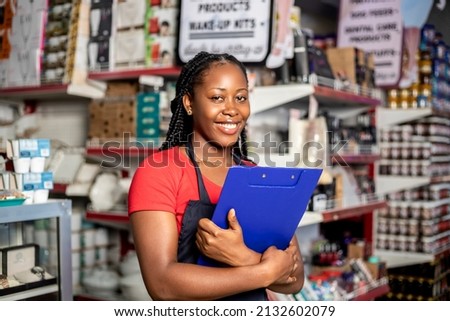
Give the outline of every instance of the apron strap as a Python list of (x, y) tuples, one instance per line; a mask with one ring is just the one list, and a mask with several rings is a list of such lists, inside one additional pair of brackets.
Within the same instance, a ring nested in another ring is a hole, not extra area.
[[(191, 161), (193, 164), (196, 172), (199, 191), (200, 200), (205, 202), (210, 203), (210, 199), (205, 187), (205, 186), (199, 166), (195, 159), (192, 145), (191, 141), (188, 141), (186, 145), (187, 149), (188, 156)], [(244, 165), (241, 158), (236, 154), (233, 153), (233, 158), (234, 162), (238, 165)]]
[(205, 186), (199, 166), (195, 159), (193, 150), (192, 145), (190, 141), (188, 141), (187, 144), (187, 152), (190, 159), (194, 166), (196, 173), (199, 192), (200, 200), (207, 203), (211, 203), (210, 200), (209, 196), (206, 190)]

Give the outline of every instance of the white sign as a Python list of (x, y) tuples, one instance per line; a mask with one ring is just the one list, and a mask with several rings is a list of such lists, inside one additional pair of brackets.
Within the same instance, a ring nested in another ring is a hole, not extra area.
[(186, 62), (202, 50), (214, 53), (230, 53), (243, 62), (260, 62), (264, 61), (269, 51), (272, 0), (182, 0), (180, 8), (178, 55), (182, 62)]
[(337, 42), (337, 47), (356, 47), (374, 54), (375, 70), (375, 84), (379, 87), (388, 87), (395, 86), (399, 81), (401, 77), (403, 29), (403, 22), (400, 4), (401, 0), (341, 0), (339, 18)]

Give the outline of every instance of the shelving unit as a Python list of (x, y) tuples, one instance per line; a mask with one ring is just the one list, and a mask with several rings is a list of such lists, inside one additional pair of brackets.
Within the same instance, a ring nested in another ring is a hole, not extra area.
[(375, 286), (371, 286), (363, 287), (362, 288), (352, 292), (346, 297), (350, 301), (368, 301), (373, 300), (379, 297), (388, 293), (390, 289), (388, 283), (388, 278), (382, 278), (376, 282)]
[(89, 71), (88, 78), (93, 80), (104, 81), (122, 80), (131, 79), (136, 79), (142, 76), (149, 76), (147, 75), (156, 76), (160, 76), (164, 77), (173, 78), (177, 77), (182, 69), (179, 67), (169, 67), (165, 68), (150, 68), (128, 69), (119, 69), (111, 71)]
[[(437, 208), (446, 208), (450, 200), (446, 197), (434, 199), (429, 198), (415, 197), (410, 201), (401, 200), (396, 202), (393, 195), (409, 192), (420, 189), (427, 189), (434, 184), (443, 183), (450, 183), (450, 175), (445, 172), (436, 173), (431, 171), (420, 175), (415, 175), (402, 173), (398, 175), (381, 175), (380, 170), (383, 159), (376, 163), (376, 174), (375, 178), (377, 193), (392, 197), (388, 202), (388, 212), (374, 224), (374, 232), (377, 239), (377, 244), (373, 253), (386, 263), (392, 288), (387, 297), (389, 299), (406, 300), (415, 300), (422, 296), (422, 300), (438, 300), (439, 296), (448, 297), (447, 282), (440, 283), (439, 278), (445, 279), (448, 272), (448, 257), (450, 246), (450, 231), (446, 225), (445, 218), (447, 214), (445, 210), (440, 211), (431, 218), (425, 217), (421, 211), (419, 216), (410, 219), (411, 209), (406, 220), (418, 222), (419, 229), (417, 233), (413, 233), (408, 230), (407, 234), (402, 233), (398, 236), (390, 230), (391, 226), (396, 220), (393, 209), (400, 204), (407, 204), (411, 208), (432, 211)], [(376, 120), (379, 125), (379, 129), (391, 133), (396, 128), (416, 128), (414, 124), (423, 123), (425, 119), (430, 118), (448, 129), (448, 122), (444, 120), (450, 118), (450, 112), (433, 108), (392, 109), (382, 108), (376, 109)], [(448, 153), (441, 150), (438, 156), (433, 152), (432, 146), (445, 146), (449, 144), (448, 139), (441, 132), (429, 136), (425, 135), (420, 137), (421, 144), (430, 150), (430, 154), (418, 160), (412, 160), (404, 156), (398, 158), (397, 162), (404, 164), (418, 162), (424, 159), (430, 163), (427, 167), (431, 168), (432, 162), (444, 163)], [(387, 134), (379, 145), (387, 151), (392, 151), (394, 146), (406, 146), (415, 144), (414, 133), (410, 136), (406, 135), (392, 141), (386, 141)], [(416, 250), (408, 247), (404, 250), (398, 247), (394, 249), (389, 244), (386, 250), (381, 244), (384, 236), (388, 242), (404, 239), (417, 242)], [(388, 232), (380, 231), (380, 220), (389, 226)], [(423, 226), (429, 226), (433, 232), (424, 233)], [(424, 271), (431, 271), (431, 276), (424, 275)], [(391, 157), (383, 162), (394, 162)], [(417, 292), (415, 296), (410, 294)]]
[(44, 284), (41, 286), (10, 294), (2, 296), (0, 291), (0, 300), (22, 300), (45, 294), (58, 293), (59, 300), (68, 301), (72, 301), (72, 274), (67, 272), (72, 270), (71, 259), (71, 208), (72, 204), (71, 200), (49, 200), (48, 202), (39, 204), (21, 205), (16, 206), (0, 207), (0, 224), (16, 223), (46, 219), (57, 219), (58, 239), (58, 244), (52, 244), (58, 246), (58, 274), (56, 277), (56, 284)]
[(418, 253), (410, 252), (392, 251), (388, 251), (376, 249), (374, 252), (375, 255), (379, 257), (386, 262), (387, 268), (394, 268), (398, 267), (418, 264), (427, 263), (433, 261), (434, 259), (439, 253), (434, 254)]
[(64, 98), (68, 96), (92, 99), (104, 97), (104, 92), (106, 88), (103, 83), (96, 81), (89, 81), (84, 84), (46, 84), (38, 86), (10, 87), (0, 88), (0, 97), (11, 100), (19, 100), (21, 101), (25, 99), (32, 100), (52, 100)]
[(252, 113), (260, 113), (281, 106), (290, 106), (292, 103), (297, 104), (299, 100), (306, 102), (310, 96), (314, 96), (322, 106), (330, 106), (330, 111), (339, 112), (342, 118), (346, 118), (350, 115), (357, 114), (370, 108), (380, 105), (383, 98), (382, 91), (375, 89), (367, 90), (363, 94), (359, 94), (362, 88), (342, 88), (338, 81), (312, 76), (308, 84), (292, 84), (273, 86), (263, 86), (255, 87), (251, 93), (250, 98), (252, 109)]

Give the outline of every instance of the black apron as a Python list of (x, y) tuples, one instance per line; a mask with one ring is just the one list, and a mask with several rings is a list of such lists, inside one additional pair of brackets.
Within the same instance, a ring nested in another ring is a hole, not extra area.
[[(200, 252), (195, 243), (198, 222), (202, 218), (207, 218), (211, 219), (216, 205), (211, 203), (209, 196), (206, 190), (200, 169), (194, 157), (192, 147), (189, 142), (187, 145), (187, 151), (189, 158), (195, 167), (200, 199), (198, 200), (190, 200), (187, 206), (182, 220), (182, 224), (178, 244), (178, 252), (177, 257), (179, 262), (196, 264), (198, 257), (199, 259)], [(268, 300), (266, 292), (264, 288), (262, 288), (222, 298), (219, 300), (232, 301), (264, 301)], [(242, 165), (241, 159), (234, 155), (234, 159), (237, 164)]]

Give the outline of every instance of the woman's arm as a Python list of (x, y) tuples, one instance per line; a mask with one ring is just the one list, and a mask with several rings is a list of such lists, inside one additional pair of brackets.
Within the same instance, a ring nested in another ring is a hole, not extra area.
[(212, 300), (231, 295), (255, 289), (267, 287), (277, 280), (286, 284), (295, 282), (294, 278), (290, 276), (292, 269), (292, 257), (289, 253), (272, 248), (265, 252), (258, 264), (241, 267), (217, 268), (177, 262), (178, 235), (175, 216), (171, 213), (158, 211), (140, 211), (133, 213), (130, 217), (135, 247), (139, 260), (142, 275), (149, 294), (155, 300)]
[(291, 277), (295, 278), (295, 281), (287, 283), (283, 280), (279, 280), (268, 287), (271, 291), (287, 294), (291, 294), (298, 293), (302, 289), (304, 282), (304, 265), (302, 256), (299, 247), (297, 238), (294, 236), (290, 243), (289, 247), (285, 250), (291, 254), (294, 262), (293, 269), (290, 275)]
[[(261, 259), (261, 254), (252, 250), (244, 244), (242, 230), (236, 217), (234, 209), (229, 211), (228, 215), (229, 229), (224, 229), (220, 228), (210, 220), (206, 219), (201, 219), (198, 226), (197, 238), (196, 243), (201, 252), (207, 256), (226, 264), (234, 267), (258, 264)], [(282, 279), (278, 280), (269, 286), (272, 291), (283, 293), (297, 293), (303, 287), (304, 279), (304, 267), (302, 258), (296, 237), (294, 236), (290, 243), (289, 247), (285, 250), (292, 258), (291, 267), (291, 277), (295, 277), (295, 282), (284, 283)]]

